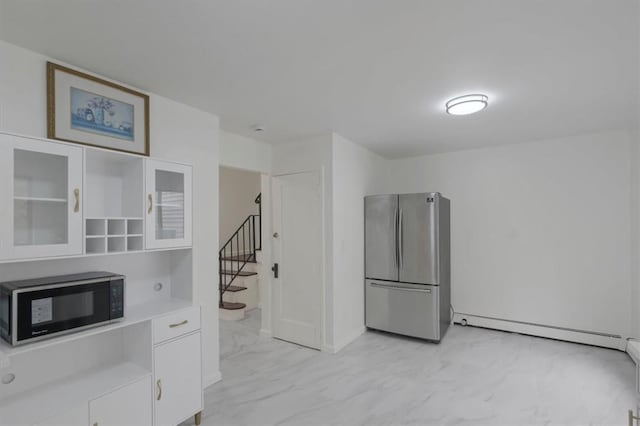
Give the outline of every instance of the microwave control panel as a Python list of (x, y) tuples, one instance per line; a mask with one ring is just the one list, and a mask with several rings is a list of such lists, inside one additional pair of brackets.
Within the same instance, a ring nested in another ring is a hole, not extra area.
[(112, 320), (124, 317), (124, 279), (119, 279), (117, 280), (111, 281), (110, 290), (110, 318)]

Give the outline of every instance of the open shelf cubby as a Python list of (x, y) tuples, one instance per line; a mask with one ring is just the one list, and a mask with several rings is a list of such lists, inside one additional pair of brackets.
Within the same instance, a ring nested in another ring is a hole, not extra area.
[(126, 219), (107, 219), (107, 235), (112, 236), (121, 236), (125, 235), (126, 231)]
[(106, 252), (105, 240), (104, 237), (88, 237), (86, 240), (86, 253), (91, 254), (101, 254)]
[(142, 236), (143, 234), (143, 220), (141, 219), (127, 219), (127, 235), (138, 235)]
[(106, 226), (105, 219), (86, 219), (86, 236), (102, 236), (106, 235)]
[(116, 237), (107, 237), (107, 250), (109, 253), (122, 252), (126, 251), (126, 240), (124, 236), (120, 236)]
[(127, 239), (127, 251), (138, 251), (143, 250), (143, 237), (141, 236), (128, 236)]
[(130, 251), (140, 251), (144, 249), (144, 225), (143, 218), (106, 217), (104, 218), (87, 218), (85, 225), (85, 250), (87, 254), (116, 253)]
[[(122, 153), (94, 150), (86, 150), (85, 193), (84, 205), (86, 217), (99, 218), (135, 218), (143, 216), (145, 209), (143, 162), (142, 158), (121, 154)], [(125, 234), (124, 230), (119, 234)]]

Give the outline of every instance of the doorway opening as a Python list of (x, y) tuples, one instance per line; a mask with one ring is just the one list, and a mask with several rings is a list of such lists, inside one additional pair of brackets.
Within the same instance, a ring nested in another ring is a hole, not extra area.
[(259, 286), (262, 272), (261, 263), (263, 217), (262, 213), (261, 174), (256, 172), (237, 169), (221, 166), (219, 170), (219, 251), (218, 255), (219, 269), (219, 312), (221, 320), (236, 321), (245, 318), (246, 313), (260, 307), (261, 297)]

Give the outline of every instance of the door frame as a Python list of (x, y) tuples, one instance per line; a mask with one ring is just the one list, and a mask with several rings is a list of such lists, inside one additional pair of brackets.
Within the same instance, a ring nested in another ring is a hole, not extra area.
[(271, 269), (274, 260), (273, 255), (274, 251), (273, 246), (274, 242), (273, 235), (274, 224), (273, 203), (273, 179), (280, 177), (306, 173), (318, 173), (320, 178), (321, 225), (321, 240), (322, 244), (321, 253), (321, 285), (320, 328), (321, 337), (319, 350), (334, 353), (333, 349), (327, 346), (326, 339), (327, 334), (326, 325), (327, 273), (326, 268), (327, 264), (326, 247), (326, 198), (325, 175), (324, 166), (317, 169), (305, 169), (284, 173), (267, 175), (267, 181), (269, 197), (268, 202), (268, 208), (269, 216), (268, 221), (262, 221), (268, 223), (263, 232), (263, 247), (265, 241), (269, 241), (269, 259), (267, 264), (267, 259), (263, 258), (265, 271), (268, 278), (265, 283), (265, 295), (269, 295), (262, 300), (262, 325), (261, 334), (265, 335), (269, 337), (273, 337), (275, 326), (275, 316), (273, 313), (273, 301), (275, 297), (275, 287), (273, 283), (273, 276)]

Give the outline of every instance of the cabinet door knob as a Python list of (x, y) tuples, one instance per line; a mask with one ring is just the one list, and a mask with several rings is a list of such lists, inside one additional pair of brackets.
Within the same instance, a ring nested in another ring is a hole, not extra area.
[(75, 201), (74, 208), (74, 212), (79, 212), (80, 193), (80, 192), (79, 188), (75, 188), (73, 192)]
[(157, 391), (158, 389), (157, 396), (157, 400), (160, 401), (162, 397), (162, 384), (161, 379), (158, 379), (157, 382)]

